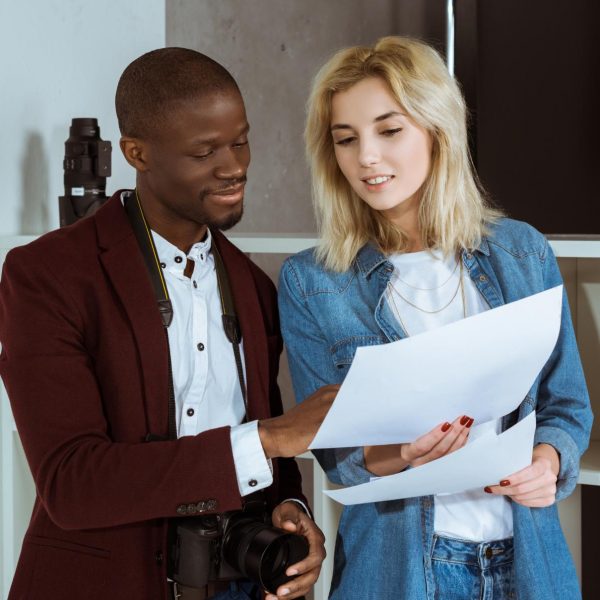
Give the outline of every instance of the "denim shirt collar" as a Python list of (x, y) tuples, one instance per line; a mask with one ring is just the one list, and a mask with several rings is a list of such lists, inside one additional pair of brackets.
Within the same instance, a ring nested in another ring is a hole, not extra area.
[[(373, 242), (367, 242), (359, 251), (355, 260), (358, 269), (367, 279), (373, 271), (387, 261), (387, 258)], [(478, 252), (486, 256), (490, 255), (489, 245), (486, 238), (482, 238), (479, 245), (474, 252)], [(462, 251), (463, 259), (469, 260), (471, 257), (468, 251)]]

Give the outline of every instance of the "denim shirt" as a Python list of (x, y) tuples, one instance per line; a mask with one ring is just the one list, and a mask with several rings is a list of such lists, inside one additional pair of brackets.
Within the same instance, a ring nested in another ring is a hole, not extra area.
[[(287, 259), (282, 268), (279, 286), (279, 300), (282, 330), (287, 349), (296, 399), (299, 403), (323, 385), (343, 382), (357, 347), (387, 343), (406, 337), (383, 296), (394, 268), (374, 246), (368, 244), (361, 249), (351, 267), (345, 272), (331, 272), (316, 261), (312, 248)], [(338, 600), (365, 599), (382, 600), (434, 600), (430, 558), (433, 539), (433, 496), (344, 507), (339, 525), (330, 597)], [(535, 443), (549, 443), (560, 453), (560, 471), (557, 484), (557, 501), (569, 495), (577, 483), (580, 456), (587, 447), (592, 421), (590, 405), (567, 300), (564, 293), (560, 334), (554, 351), (518, 409), (503, 419), (504, 430), (536, 409), (537, 419)], [(492, 309), (563, 283), (554, 254), (544, 236), (527, 224), (503, 218), (491, 226), (477, 250), (461, 252), (465, 270)], [(519, 600), (568, 600), (581, 597), (574, 567), (559, 524), (556, 504), (545, 508), (528, 508), (512, 502), (515, 552), (513, 578)], [(348, 486), (367, 482), (372, 475), (365, 467), (362, 447), (314, 451), (331, 482)]]

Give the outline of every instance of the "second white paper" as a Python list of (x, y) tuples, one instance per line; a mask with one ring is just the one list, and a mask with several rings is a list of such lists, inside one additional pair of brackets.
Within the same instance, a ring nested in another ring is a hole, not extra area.
[(479, 424), (507, 415), (520, 404), (554, 349), (560, 329), (563, 287), (557, 287), (439, 328), (395, 342), (378, 346), (358, 348), (354, 360), (333, 404), (309, 448), (331, 448), (411, 442), (437, 425), (463, 415), (469, 415)]
[(348, 505), (393, 500), (442, 493), (456, 493), (489, 485), (496, 485), (499, 481), (529, 465), (531, 461), (536, 422), (534, 411), (513, 427), (498, 435), (492, 432), (477, 439), (453, 453), (421, 466), (397, 474), (375, 479), (367, 483), (338, 490), (323, 492), (341, 504)]

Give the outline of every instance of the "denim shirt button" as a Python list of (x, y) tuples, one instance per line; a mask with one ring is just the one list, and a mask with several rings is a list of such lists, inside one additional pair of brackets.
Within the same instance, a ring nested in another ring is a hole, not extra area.
[(471, 253), (467, 253), (466, 255), (466, 259), (469, 260), (470, 260), (474, 257), (473, 256)]
[(479, 276), (479, 280), (482, 282), (484, 282), (488, 280), (487, 276), (482, 274), (482, 275)]

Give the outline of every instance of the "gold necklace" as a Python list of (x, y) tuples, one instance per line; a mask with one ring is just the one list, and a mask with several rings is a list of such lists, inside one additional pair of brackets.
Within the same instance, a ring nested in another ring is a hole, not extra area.
[(449, 306), (455, 298), (460, 288), (461, 294), (461, 298), (463, 310), (463, 318), (466, 318), (466, 300), (463, 279), (463, 268), (462, 261), (461, 259), (460, 270), (460, 275), (459, 284), (456, 291), (449, 302), (442, 308), (434, 311), (429, 311), (421, 308), (408, 301), (400, 294), (398, 292), (394, 286), (388, 280), (387, 288), (388, 296), (391, 301), (389, 303), (392, 307), (395, 314), (403, 330), (408, 337), (410, 335), (403, 321), (395, 300), (393, 292), (395, 292), (410, 305), (416, 309), (428, 314), (435, 314), (440, 312)]
[(460, 267), (459, 280), (456, 289), (448, 302), (440, 308), (433, 310), (428, 310), (420, 307), (411, 301), (407, 298), (388, 280), (388, 285), (391, 289), (394, 292), (405, 302), (414, 308), (424, 313), (429, 314), (436, 314), (446, 309), (454, 300), (458, 294), (459, 290), (462, 289), (462, 279), (463, 273), (462, 262), (461, 260)]
[(441, 288), (445, 286), (453, 277), (455, 273), (459, 266), (460, 258), (458, 258), (456, 262), (455, 266), (448, 278), (441, 284), (437, 286), (428, 288), (424, 288), (413, 285), (404, 280), (397, 273), (396, 279), (408, 287), (416, 290), (423, 291), (433, 291)]

